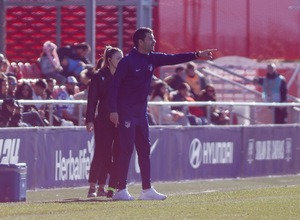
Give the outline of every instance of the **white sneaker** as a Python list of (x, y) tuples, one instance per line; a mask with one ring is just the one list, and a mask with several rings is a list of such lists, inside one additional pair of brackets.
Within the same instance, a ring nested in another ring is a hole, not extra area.
[(152, 187), (151, 188), (145, 191), (146, 190), (142, 190), (140, 195), (139, 200), (163, 200), (167, 198), (167, 196), (159, 193)]
[(126, 187), (125, 189), (124, 189), (120, 191), (116, 191), (114, 196), (111, 198), (114, 200), (120, 200), (131, 201), (135, 200), (129, 193)]
[(97, 196), (96, 189), (95, 188), (91, 189), (91, 187), (88, 192), (87, 198), (88, 196), (88, 198), (92, 197), (96, 197)]

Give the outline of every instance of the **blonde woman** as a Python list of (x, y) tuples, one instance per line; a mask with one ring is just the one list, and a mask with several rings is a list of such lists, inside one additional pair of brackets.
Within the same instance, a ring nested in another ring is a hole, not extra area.
[[(108, 90), (119, 62), (123, 57), (123, 52), (118, 48), (109, 46), (105, 48), (104, 57), (101, 67), (93, 77), (89, 89), (87, 110), (86, 119), (86, 128), (89, 133), (95, 130), (95, 149), (89, 177), (90, 189), (89, 187), (88, 197), (105, 196), (105, 195), (110, 199), (114, 194), (117, 183), (119, 151), (120, 146), (119, 143), (119, 137), (117, 129), (113, 123), (111, 122), (109, 117), (110, 113), (110, 109), (108, 105)], [(107, 194), (104, 189), (108, 172), (110, 174), (109, 185)], [(97, 181), (99, 186), (97, 194), (96, 191), (96, 187)], [(96, 110), (98, 104), (98, 114), (96, 117)]]
[(38, 60), (40, 64), (41, 71), (43, 78), (47, 78), (45, 79), (51, 78), (56, 79), (59, 85), (64, 85), (66, 81), (66, 77), (61, 74), (61, 73), (63, 69), (60, 63), (60, 61), (57, 54), (57, 46), (53, 43), (50, 41), (46, 41), (43, 45), (43, 52), (41, 56)]

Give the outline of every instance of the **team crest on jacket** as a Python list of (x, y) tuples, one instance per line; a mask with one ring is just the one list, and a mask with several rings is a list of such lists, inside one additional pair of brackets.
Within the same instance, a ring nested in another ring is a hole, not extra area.
[(152, 64), (149, 64), (148, 67), (149, 71), (153, 72), (151, 71), (153, 71), (153, 67)]
[(126, 128), (130, 128), (131, 124), (131, 122), (129, 121), (125, 121), (125, 124), (124, 124)]

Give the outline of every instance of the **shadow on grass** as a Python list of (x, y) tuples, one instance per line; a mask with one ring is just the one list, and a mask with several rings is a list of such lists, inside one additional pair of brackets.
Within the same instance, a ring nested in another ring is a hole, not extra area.
[(70, 198), (66, 199), (57, 201), (53, 201), (39, 202), (42, 203), (46, 203), (44, 204), (51, 203), (73, 203), (84, 202), (82, 203), (89, 202), (114, 202), (114, 200), (110, 199), (93, 198), (81, 199), (83, 198)]

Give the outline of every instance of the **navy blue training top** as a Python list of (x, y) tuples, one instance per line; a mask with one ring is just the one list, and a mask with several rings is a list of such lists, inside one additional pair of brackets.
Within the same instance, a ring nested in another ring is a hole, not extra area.
[(194, 53), (168, 54), (153, 52), (146, 54), (139, 53), (135, 47), (131, 52), (124, 57), (119, 63), (110, 86), (109, 93), (109, 104), (111, 112), (118, 112), (120, 119), (134, 121), (138, 122), (142, 120), (145, 121), (147, 110), (147, 101), (153, 73), (156, 67), (167, 65), (172, 65), (186, 62), (197, 59), (196, 58)]

